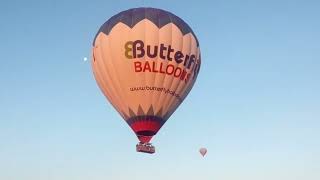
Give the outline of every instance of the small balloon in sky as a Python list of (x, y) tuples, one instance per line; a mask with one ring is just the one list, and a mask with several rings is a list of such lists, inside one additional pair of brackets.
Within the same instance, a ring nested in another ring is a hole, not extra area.
[(89, 59), (86, 57), (84, 57), (83, 60), (86, 61)]
[(200, 154), (204, 157), (206, 155), (207, 151), (207, 149), (205, 148), (200, 148), (199, 153), (200, 151)]

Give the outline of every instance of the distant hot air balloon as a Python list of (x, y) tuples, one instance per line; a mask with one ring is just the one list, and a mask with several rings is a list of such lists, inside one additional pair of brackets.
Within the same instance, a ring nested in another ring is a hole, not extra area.
[(193, 87), (200, 69), (201, 60), (199, 44), (195, 35), (191, 29), (182, 19), (171, 13), (163, 10), (152, 8), (134, 8), (122, 12), (112, 17), (102, 25), (95, 37), (93, 44), (93, 55), (92, 68), (97, 83), (105, 96), (128, 124), (137, 136), (140, 142), (137, 146), (137, 151), (141, 152), (154, 153), (155, 151), (154, 147), (149, 143), (151, 139), (159, 130), (185, 98)]
[(202, 156), (205, 156), (207, 152), (207, 149), (205, 148), (200, 148), (200, 150), (199, 151)]

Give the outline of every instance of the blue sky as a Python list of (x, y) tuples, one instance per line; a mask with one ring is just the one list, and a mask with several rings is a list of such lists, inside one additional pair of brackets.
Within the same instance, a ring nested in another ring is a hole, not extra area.
[[(0, 2), (0, 48), (1, 52), (0, 77), (0, 179), (7, 180), (99, 180), (103, 179), (124, 180), (164, 179), (205, 180), (213, 179), (226, 180), (282, 180), (286, 179), (313, 180), (320, 179), (320, 43), (320, 1), (304, 0), (267, 0), (171, 1), (167, 0), (157, 1), (150, 0), (138, 1), (128, 0), (106, 1), (96, 1), (30, 0), (26, 1), (8, 0)], [(161, 8), (172, 12), (185, 20), (193, 29), (199, 39), (202, 55), (202, 67), (195, 86), (187, 98), (152, 141), (157, 149), (157, 154), (149, 155), (135, 152), (136, 137), (126, 124), (106, 100), (96, 85), (89, 62), (84, 62), (83, 57), (90, 57), (91, 43), (100, 25), (113, 15), (123, 10), (143, 6)], [(204, 159), (199, 155), (198, 149), (203, 146), (207, 147), (208, 153)]]

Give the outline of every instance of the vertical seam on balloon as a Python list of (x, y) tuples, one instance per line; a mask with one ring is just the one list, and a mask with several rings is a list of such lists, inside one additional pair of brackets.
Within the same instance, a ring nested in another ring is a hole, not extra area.
[[(172, 105), (172, 101), (173, 103), (176, 98), (177, 97), (173, 97), (169, 98), (167, 103), (166, 104), (167, 110), (165, 115), (166, 119), (170, 119), (169, 118), (172, 114), (182, 102), (181, 100), (181, 103), (179, 98), (178, 103), (175, 108), (171, 107)], [(174, 91), (175, 93), (177, 89), (180, 85), (182, 81), (180, 80), (174, 89), (172, 89), (173, 83), (175, 78), (174, 76), (170, 86), (170, 90)], [(174, 25), (178, 28), (176, 29), (179, 29), (181, 33), (182, 44), (181, 42), (182, 45), (181, 50), (182, 52), (184, 45), (183, 39), (184, 35), (183, 33), (178, 26)], [(171, 16), (169, 16), (169, 17), (172, 22)], [(180, 65), (176, 66), (179, 67), (180, 67)]]
[[(147, 23), (146, 19), (147, 21), (146, 16), (146, 10), (144, 10), (144, 17), (143, 21), (144, 25), (143, 32), (144, 30), (143, 35), (144, 35), (143, 39), (145, 43), (146, 41), (146, 33), (147, 29), (146, 31), (147, 24), (145, 23)], [(146, 78), (147, 74), (146, 76), (147, 73), (143, 72), (143, 76), (142, 74), (143, 79), (142, 82), (143, 80), (143, 85), (147, 85), (147, 79), (146, 81), (147, 76)], [(149, 108), (147, 107), (143, 107), (145, 106), (141, 105), (142, 103), (139, 103), (142, 109), (145, 115), (146, 113), (149, 110), (147, 109), (143, 109), (144, 108)], [(147, 52), (145, 52), (145, 54), (143, 58), (144, 63), (147, 63), (145, 62), (149, 59), (145, 58), (147, 57)], [(142, 97), (150, 97), (149, 93), (148, 93), (146, 89), (144, 92), (145, 95)], [(147, 104), (148, 103), (143, 103), (143, 104)], [(144, 98), (143, 101), (145, 101)]]
[[(161, 98), (163, 95), (164, 94), (162, 90), (158, 97), (156, 103), (156, 107), (159, 107), (159, 112), (162, 108), (163, 109), (161, 102), (160, 104)], [(160, 42), (160, 29), (161, 31), (160, 24), (160, 18), (158, 13), (158, 26), (157, 26), (159, 38), (158, 38), (159, 40), (159, 44)], [(161, 89), (162, 87), (163, 89), (163, 82), (165, 81), (166, 77), (166, 75), (164, 75), (161, 79), (161, 75), (160, 78), (159, 82), (160, 81), (162, 83), (158, 83), (162, 85)], [(164, 61), (160, 58), (159, 58), (160, 60), (160, 64), (166, 64), (167, 66), (168, 62), (169, 61), (162, 62)], [(161, 117), (163, 117), (163, 111), (162, 110), (161, 114), (162, 112)], [(160, 44), (158, 45), (159, 47), (160, 49)], [(159, 57), (160, 55), (161, 54), (158, 54)], [(156, 114), (158, 113), (157, 111)], [(160, 51), (158, 52), (160, 53)]]
[[(191, 91), (191, 90), (193, 87), (196, 80), (197, 79), (192, 80), (194, 79), (190, 79), (190, 81), (186, 86), (183, 90), (182, 88), (181, 94), (184, 94), (182, 98), (182, 102), (184, 100)], [(190, 38), (191, 40), (191, 36), (189, 36)], [(198, 47), (197, 48), (198, 50)]]
[[(193, 87), (194, 83), (195, 83), (196, 79), (193, 79), (193, 76), (191, 80), (191, 78), (188, 80), (193, 81), (189, 83), (185, 88), (181, 90), (181, 94), (183, 94), (183, 96), (181, 96), (182, 102), (185, 99)], [(198, 49), (197, 40), (195, 36), (193, 35), (195, 34), (190, 34), (189, 38), (190, 36), (190, 39), (192, 39), (191, 37), (194, 37), (195, 41), (193, 41), (189, 40), (193, 43), (189, 43), (191, 44), (191, 47), (196, 47), (196, 49), (195, 49), (198, 56), (199, 52)], [(190, 48), (190, 52), (192, 52), (193, 49)], [(193, 67), (195, 68), (196, 64), (195, 66), (195, 63)], [(192, 74), (192, 71), (191, 72)]]
[[(155, 106), (154, 108), (155, 105), (154, 102), (154, 97), (157, 92), (158, 91), (152, 90), (150, 91), (151, 97), (151, 106), (149, 107), (150, 109), (152, 105), (154, 111)], [(155, 85), (157, 75), (158, 74), (153, 72), (152, 74), (153, 76), (152, 84), (151, 88), (153, 88)], [(157, 58), (152, 62), (155, 63), (156, 66), (154, 67), (159, 67), (158, 64), (158, 56), (154, 57)], [(157, 32), (157, 39), (158, 41), (157, 46), (160, 46), (158, 45), (159, 43), (159, 35)], [(155, 112), (152, 114), (155, 115)], [(158, 52), (158, 49), (157, 50)]]
[[(107, 85), (105, 81), (105, 76), (102, 75), (103, 70), (101, 69), (106, 69), (105, 67), (103, 55), (101, 52), (101, 51), (99, 48), (102, 64), (102, 68), (101, 66), (97, 66), (97, 72), (94, 74), (96, 74), (98, 78), (97, 78), (100, 83), (101, 83), (104, 88), (102, 88), (103, 92), (103, 93), (105, 96), (104, 91), (107, 91)], [(110, 88), (111, 94), (113, 94), (115, 92), (113, 87), (111, 86), (113, 88)], [(106, 96), (106, 97), (108, 100), (110, 99), (114, 99), (114, 98)], [(116, 107), (113, 103), (109, 101), (112, 104), (112, 106)], [(101, 39), (98, 40), (101, 41)]]
[[(134, 11), (136, 11), (136, 9), (131, 9), (131, 21), (130, 32), (129, 30), (130, 36), (129, 34), (130, 38), (132, 33), (133, 33), (133, 30), (135, 27), (139, 22), (137, 23), (133, 26), (134, 22), (133, 24), (134, 20)], [(138, 102), (136, 107), (131, 107), (132, 104), (136, 104), (136, 102), (130, 102), (130, 108), (128, 103), (128, 108), (132, 109), (136, 115), (137, 115), (139, 104), (140, 106), (139, 102)], [(135, 76), (134, 80), (134, 84), (137, 85), (139, 84), (139, 76), (138, 74), (140, 73), (135, 72), (134, 75)], [(138, 93), (140, 92), (134, 92), (137, 93)], [(133, 116), (128, 116), (131, 117)], [(133, 92), (131, 92), (133, 93), (135, 93)], [(141, 94), (137, 94), (139, 95)], [(133, 109), (134, 108), (136, 109)]]
[[(181, 93), (184, 94), (183, 99), (182, 97), (183, 101), (187, 96), (192, 88), (195, 80), (191, 79), (191, 78), (190, 76), (189, 82), (188, 82), (186, 87), (183, 89), (182, 89)], [(190, 50), (189, 55), (189, 57), (191, 52), (192, 38), (190, 38), (194, 35), (190, 34), (189, 35), (190, 43), (189, 52)], [(192, 73), (192, 71), (189, 72)], [(195, 65), (194, 66), (195, 68)]]
[[(178, 101), (177, 107), (173, 109), (171, 106), (172, 106), (172, 104), (174, 101), (176, 97), (174, 97), (170, 100), (169, 101), (167, 105), (168, 106), (168, 110), (171, 109), (173, 110), (167, 111), (166, 117), (167, 115), (168, 119), (171, 115), (182, 102), (183, 100), (180, 101), (180, 98)], [(178, 89), (181, 84), (181, 82), (184, 82), (184, 80), (179, 80), (179, 82), (174, 90), (176, 93), (177, 88)], [(183, 45), (184, 45), (183, 41), (183, 37), (184, 37), (183, 33), (181, 37), (182, 40), (179, 42), (182, 42), (181, 51), (183, 50)], [(183, 64), (182, 62), (180, 66), (179, 64), (178, 67), (182, 66), (183, 67), (182, 63)]]
[(95, 74), (96, 78), (97, 76), (96, 80), (98, 83), (99, 88), (102, 90), (104, 96), (109, 100), (110, 104), (114, 107), (116, 107), (115, 105), (118, 103), (112, 103), (118, 101), (116, 100), (109, 95), (113, 93), (112, 92), (108, 92), (106, 87), (107, 87), (103, 80), (101, 73), (98, 71), (93, 73)]
[(114, 57), (113, 50), (112, 52), (111, 40), (110, 40), (112, 36), (109, 36), (108, 40), (107, 38), (108, 43), (108, 47), (110, 55), (111, 60), (109, 61), (111, 66), (112, 66), (112, 68), (116, 74), (116, 76), (117, 77), (113, 78), (119, 87), (119, 91), (121, 91), (117, 93), (114, 95), (118, 95), (122, 104), (124, 107), (123, 107), (119, 109), (123, 109), (127, 108), (125, 106), (128, 106), (125, 100), (126, 98), (126, 93), (124, 93), (124, 90), (122, 86), (121, 87), (120, 79), (119, 81), (120, 76), (118, 72), (113, 63)]
[[(151, 91), (147, 91), (148, 97), (149, 99), (150, 97), (150, 106), (145, 108), (148, 108), (146, 109), (146, 113), (144, 114), (149, 115), (151, 114), (148, 114), (149, 110), (153, 105), (153, 101), (154, 91), (150, 90)], [(153, 87), (154, 86), (156, 74), (154, 72), (150, 72), (149, 74), (150, 74), (149, 76), (153, 77), (151, 78), (151, 82), (147, 81), (149, 83), (151, 83), (147, 85), (153, 85), (150, 87)], [(145, 23), (150, 22), (151, 26), (154, 24), (150, 21), (150, 20), (146, 18), (146, 14), (145, 15)], [(152, 66), (153, 64), (154, 63), (158, 61), (153, 60), (149, 60), (152, 62)], [(146, 57), (147, 55), (147, 47), (146, 49)], [(144, 31), (146, 32), (149, 30)], [(145, 41), (146, 43), (146, 38)], [(151, 52), (151, 47), (150, 50)], [(146, 13), (146, 11), (144, 12)], [(150, 29), (152, 29), (151, 27)], [(153, 66), (151, 67), (153, 68)], [(151, 70), (153, 71), (153, 69)], [(149, 21), (146, 21), (147, 20)]]
[[(195, 82), (195, 78), (194, 81), (192, 76), (192, 81), (190, 78), (190, 82), (187, 84), (185, 88), (181, 90), (181, 94), (183, 94), (183, 97), (181, 97), (182, 101), (185, 99), (193, 87), (193, 86)], [(193, 34), (189, 34), (190, 39), (190, 42), (192, 42), (194, 41), (191, 41), (192, 37), (191, 39), (191, 35), (196, 39)], [(196, 48), (197, 54), (198, 52), (198, 45), (196, 44), (197, 47)], [(192, 44), (190, 43), (191, 47), (194, 47), (194, 43)], [(192, 50), (192, 48), (190, 48), (190, 51), (189, 56)], [(193, 67), (195, 68), (195, 64)]]
[[(121, 92), (120, 95), (121, 93), (123, 99), (122, 100), (124, 104), (125, 105), (121, 108), (125, 111), (128, 111), (129, 105), (127, 101), (126, 100), (128, 96), (127, 97), (127, 93), (128, 89), (124, 89), (121, 83), (122, 82), (120, 82), (122, 78), (121, 77), (121, 73), (120, 75), (116, 68), (114, 68), (115, 70), (116, 73), (119, 78), (120, 79), (116, 79), (119, 81), (119, 84)], [(123, 14), (119, 17), (120, 21), (118, 22), (122, 22), (123, 20), (123, 18), (125, 14)], [(113, 51), (111, 51), (111, 56), (114, 57)], [(130, 28), (129, 32), (131, 32), (131, 25)], [(130, 117), (130, 115), (128, 112), (128, 117)], [(127, 119), (123, 119), (126, 121), (127, 121)], [(112, 61), (113, 68), (114, 66)], [(122, 35), (121, 38), (123, 37)], [(109, 47), (111, 47), (110, 45)], [(112, 59), (114, 59), (113, 57)], [(132, 14), (132, 11), (131, 12)]]
[[(109, 78), (112, 82), (112, 76), (110, 76), (109, 71), (106, 65), (104, 60), (105, 58), (104, 59), (104, 54), (102, 50), (103, 49), (100, 49), (100, 53), (102, 58), (101, 62), (102, 64), (102, 66), (99, 66), (99, 70), (101, 70), (98, 72), (106, 72), (107, 76), (107, 78)], [(115, 95), (117, 91), (117, 89), (111, 82), (110, 84), (110, 88), (113, 89), (113, 93), (111, 94)], [(120, 97), (117, 97), (116, 95), (116, 99), (120, 102), (116, 104), (122, 105), (121, 104), (121, 100)], [(104, 84), (106, 82), (104, 82), (106, 77), (101, 74), (101, 77), (105, 77), (105, 78), (101, 78)], [(116, 106), (114, 106), (117, 111), (119, 112), (118, 107)], [(107, 46), (109, 46), (109, 43), (110, 42), (105, 42), (108, 43)], [(108, 86), (106, 83), (106, 90)], [(101, 39), (98, 40), (101, 41)], [(104, 71), (102, 70), (103, 68), (104, 70)]]
[[(189, 50), (188, 54), (190, 58), (191, 51), (191, 49), (192, 43), (191, 45), (192, 40), (191, 42), (191, 37), (189, 36), (190, 37), (189, 40), (189, 47), (188, 52)], [(170, 116), (174, 111), (171, 111), (167, 113), (166, 116)], [(182, 101), (177, 104), (180, 105), (182, 103), (183, 99), (180, 100)], [(188, 88), (188, 84), (186, 84), (184, 88)], [(168, 103), (169, 109), (171, 105), (172, 105), (172, 101), (170, 105)], [(185, 93), (184, 92), (182, 88), (181, 94)], [(180, 85), (181, 80), (179, 83)]]
[[(103, 93), (105, 96), (104, 91), (107, 91), (108, 87), (107, 89), (108, 86), (105, 81), (105, 78), (102, 77), (104, 77), (101, 73), (103, 72), (102, 69), (107, 70), (105, 66), (103, 55), (101, 48), (99, 48), (101, 58), (102, 68), (101, 66), (97, 66), (97, 71), (95, 72), (94, 70), (94, 73), (101, 78), (97, 78), (101, 83), (104, 88), (102, 86)], [(115, 91), (116, 92), (115, 88), (111, 85), (110, 87), (110, 91), (111, 95), (110, 97), (106, 96), (106, 97), (109, 101), (112, 106), (122, 115), (118, 109), (116, 108), (115, 104), (117, 104), (121, 103), (119, 98), (112, 98), (112, 93), (113, 95)], [(118, 101), (117, 103), (112, 103), (111, 99)], [(108, 77), (106, 78), (110, 77), (108, 71), (104, 71), (106, 72)], [(101, 39), (98, 40), (101, 41)]]
[[(166, 104), (164, 104), (166, 101), (169, 96), (170, 98), (170, 94), (166, 94), (168, 95), (164, 97), (163, 103), (160, 103), (163, 105), (164, 111), (165, 112), (167, 112), (162, 116), (166, 117), (166, 113), (168, 112), (168, 108), (165, 106), (164, 105)], [(173, 21), (172, 20), (170, 14), (167, 14), (168, 18), (169, 16), (170, 22), (171, 23), (169, 23), (171, 27), (170, 29), (171, 33), (170, 32), (171, 36), (171, 41), (170, 45), (172, 45), (172, 25)], [(168, 90), (172, 89), (171, 88), (172, 83), (173, 81), (173, 77), (171, 82)], [(167, 75), (167, 73), (165, 76), (166, 79)], [(168, 59), (167, 62), (169, 61)]]
[[(152, 102), (151, 100), (153, 107), (154, 115), (156, 115), (158, 111), (159, 111), (161, 107), (157, 110), (157, 107), (160, 107), (158, 106), (157, 105), (157, 97), (160, 97), (155, 95), (160, 92), (157, 92), (159, 91), (153, 90), (152, 92)], [(158, 26), (156, 26), (157, 32), (158, 30), (157, 37), (158, 42), (157, 44), (158, 48), (157, 51), (160, 52), (158, 51), (160, 46), (159, 45), (160, 41), (159, 34), (159, 30)], [(154, 78), (152, 85), (154, 85), (151, 87), (154, 87), (156, 83), (156, 80), (158, 76), (157, 77), (157, 73), (155, 73)], [(156, 59), (156, 67), (159, 67), (159, 54), (157, 54)], [(159, 12), (157, 12), (157, 16), (159, 20)], [(156, 100), (154, 101), (153, 100), (154, 98)], [(159, 76), (160, 78), (160, 73)], [(155, 98), (153, 97), (156, 96)], [(154, 104), (152, 103), (154, 102)], [(160, 93), (161, 95), (161, 92)]]
[[(165, 116), (167, 112), (166, 109), (169, 110), (163, 106), (165, 101), (170, 95), (171, 94), (166, 94), (163, 92), (162, 92), (159, 99), (159, 103), (163, 109), (162, 115), (163, 119), (167, 120), (167, 118)], [(173, 24), (172, 19), (171, 19), (169, 14), (165, 14), (168, 16), (169, 16), (170, 22), (170, 23), (166, 24), (171, 26), (170, 30), (171, 32), (170, 35), (171, 33), (171, 43), (172, 45), (172, 26)], [(162, 82), (167, 82), (165, 81), (169, 79), (167, 78), (171, 78), (169, 77), (171, 76), (166, 73), (164, 77)], [(169, 88), (170, 88), (173, 81), (173, 77), (169, 83)], [(169, 63), (169, 60), (167, 60), (165, 61), (166, 65), (165, 67), (167, 67)], [(171, 90), (169, 89), (165, 88), (168, 90)], [(165, 27), (164, 25), (163, 27)]]
[[(163, 102), (163, 103), (165, 106), (166, 107), (165, 112), (166, 112), (165, 117), (167, 117), (167, 112), (168, 114), (169, 108), (167, 102), (170, 102), (170, 99), (174, 99), (176, 97), (173, 97), (169, 94), (168, 93)], [(173, 82), (175, 81), (174, 72), (173, 70), (173, 77), (171, 77), (171, 81), (169, 87), (168, 91), (169, 89), (171, 92), (172, 88), (171, 90), (173, 84), (174, 84)], [(171, 31), (171, 45), (173, 44), (172, 41), (173, 37), (172, 39), (172, 31), (173, 25), (174, 24), (170, 23), (171, 29), (170, 27)], [(170, 21), (172, 21), (170, 17), (169, 15)]]

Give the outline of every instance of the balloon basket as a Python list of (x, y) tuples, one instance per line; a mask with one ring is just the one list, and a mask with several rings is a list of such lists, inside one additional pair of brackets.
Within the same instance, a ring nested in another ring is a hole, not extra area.
[(151, 154), (155, 153), (155, 147), (150, 143), (143, 143), (141, 142), (137, 144), (136, 147), (136, 151), (139, 152), (147, 153)]

